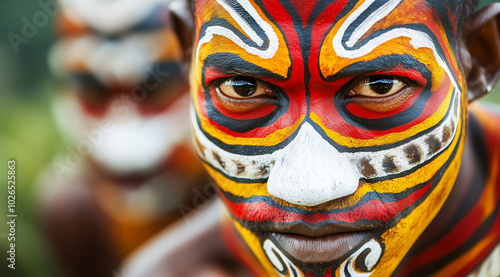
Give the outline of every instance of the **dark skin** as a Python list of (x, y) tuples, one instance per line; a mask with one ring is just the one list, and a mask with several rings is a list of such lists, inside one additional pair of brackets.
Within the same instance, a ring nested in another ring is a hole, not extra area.
[[(471, 103), (489, 93), (499, 80), (500, 74), (500, 2), (489, 5), (474, 15), (465, 23), (459, 48), (462, 71), (466, 77), (469, 102)], [(405, 276), (406, 263), (411, 262), (412, 255), (418, 252), (419, 248), (438, 238), (441, 233), (452, 220), (451, 215), (455, 214), (460, 207), (471, 201), (468, 193), (477, 185), (475, 181), (488, 178), (488, 165), (485, 159), (485, 144), (484, 137), (477, 132), (481, 127), (482, 122), (476, 119), (474, 109), (481, 109), (481, 107), (474, 107), (470, 113), (468, 137), (465, 146), (460, 170), (454, 186), (447, 200), (435, 218), (417, 241), (395, 273), (395, 275)], [(204, 235), (198, 237), (198, 243), (185, 243), (181, 253), (191, 253), (197, 251), (203, 251), (206, 255), (206, 259), (203, 259), (203, 264), (211, 264), (211, 269), (218, 268), (219, 273), (215, 274), (208, 269), (204, 276), (246, 276), (237, 274), (237, 271), (225, 269), (216, 259), (211, 260), (211, 253), (217, 253), (217, 257), (231, 257), (231, 253), (225, 249), (215, 246), (203, 240), (209, 233), (216, 237), (220, 229), (220, 225), (205, 226)], [(194, 275), (176, 275), (175, 271), (182, 270), (173, 265), (167, 269), (158, 264), (154, 264), (151, 272), (160, 272), (165, 276), (196, 276)], [(163, 262), (168, 261), (177, 253), (165, 253)], [(201, 228), (201, 226), (192, 226), (188, 224), (179, 228)], [(500, 141), (500, 132), (495, 135), (497, 141)], [(191, 264), (199, 264), (197, 260), (193, 260)], [(206, 247), (215, 247), (208, 251)], [(127, 271), (131, 269), (125, 265)]]

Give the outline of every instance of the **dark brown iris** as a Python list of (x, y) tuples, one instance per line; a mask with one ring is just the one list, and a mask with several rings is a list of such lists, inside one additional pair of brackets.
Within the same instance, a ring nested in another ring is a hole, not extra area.
[(388, 93), (393, 87), (394, 83), (394, 79), (393, 77), (385, 76), (371, 76), (370, 75), (368, 84), (369, 84), (371, 90), (376, 93), (382, 95)]
[(233, 77), (230, 81), (233, 88), (235, 92), (239, 95), (246, 97), (250, 96), (256, 91), (257, 87), (257, 80), (251, 77), (243, 76), (236, 76), (238, 77)]

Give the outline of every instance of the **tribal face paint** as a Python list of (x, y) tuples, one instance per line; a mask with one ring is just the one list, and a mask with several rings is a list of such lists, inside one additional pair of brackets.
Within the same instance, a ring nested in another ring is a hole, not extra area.
[(412, 0), (321, 1), (207, 0), (197, 2), (196, 15), (197, 34), (191, 73), (192, 122), (197, 150), (208, 172), (217, 184), (220, 195), (233, 215), (234, 224), (270, 276), (389, 276), (441, 207), (454, 184), (464, 143), (467, 110), (465, 84), (457, 58), (456, 23), (446, 2)]
[(187, 72), (183, 58), (184, 51), (172, 25), (170, 13), (175, 6), (168, 1), (162, 0), (147, 0), (138, 5), (136, 1), (126, 0), (115, 1), (85, 0), (75, 0), (61, 6), (58, 22), (59, 40), (52, 51), (51, 60), (52, 67), (59, 78), (65, 94), (58, 98), (56, 109), (56, 117), (63, 130), (75, 143), (87, 139), (104, 125), (110, 126), (111, 131), (97, 140), (88, 151), (91, 158), (101, 167), (115, 175), (134, 174), (143, 174), (153, 170), (158, 170), (189, 137), (189, 94)]

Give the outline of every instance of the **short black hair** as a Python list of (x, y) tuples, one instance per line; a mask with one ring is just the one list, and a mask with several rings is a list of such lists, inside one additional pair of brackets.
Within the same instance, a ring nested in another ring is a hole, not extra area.
[[(449, 0), (451, 8), (455, 11), (457, 15), (459, 15), (457, 22), (457, 26), (460, 31), (468, 19), (475, 13), (480, 0), (464, 0), (460, 1), (454, 0)], [(197, 1), (195, 0), (187, 0), (190, 2), (190, 6), (193, 14), (195, 14)], [(441, 2), (444, 0), (439, 0), (437, 1)]]
[[(464, 25), (471, 16), (475, 14), (478, 5), (480, 1), (481, 0), (464, 0), (461, 4), (463, 5), (458, 5), (457, 15), (459, 15), (459, 19), (458, 17), (457, 24), (460, 31), (462, 29)], [(459, 3), (462, 1), (455, 1)], [(450, 0), (453, 1), (454, 3), (454, 0)]]

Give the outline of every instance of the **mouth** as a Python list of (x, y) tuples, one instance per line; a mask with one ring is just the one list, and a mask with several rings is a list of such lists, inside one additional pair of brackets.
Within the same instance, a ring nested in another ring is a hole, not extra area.
[(286, 252), (294, 258), (299, 261), (307, 263), (319, 263), (330, 262), (340, 258), (351, 252), (358, 246), (367, 241), (372, 237), (373, 226), (361, 226), (329, 224), (325, 224), (321, 226), (309, 226), (302, 224), (296, 224), (285, 228), (281, 227), (275, 228), (275, 232), (269, 233), (282, 250)]
[(350, 232), (348, 233), (342, 233), (316, 238), (293, 234), (286, 234), (274, 233), (273, 235), (276, 240), (283, 250), (299, 261), (309, 263), (318, 263), (329, 262), (340, 258), (348, 253), (363, 242), (368, 240), (371, 235), (367, 232)]

